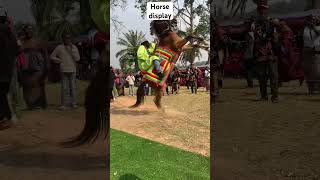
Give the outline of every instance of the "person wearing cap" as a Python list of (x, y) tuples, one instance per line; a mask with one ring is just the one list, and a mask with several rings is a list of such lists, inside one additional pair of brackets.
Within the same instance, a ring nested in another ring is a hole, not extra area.
[(268, 101), (269, 99), (267, 87), (268, 79), (270, 79), (271, 96), (271, 100), (274, 104), (278, 102), (278, 89), (279, 85), (278, 80), (278, 65), (277, 58), (274, 56), (273, 41), (275, 30), (275, 28), (271, 22), (271, 18), (267, 16), (267, 14), (269, 7), (267, 2), (261, 2), (257, 8), (258, 15), (254, 23), (254, 35), (255, 37), (254, 48), (255, 70), (257, 74), (258, 79), (260, 88), (260, 97), (261, 95), (260, 101)]
[(161, 60), (156, 56), (152, 56), (153, 53), (156, 47), (156, 43), (150, 43), (149, 41), (145, 40), (144, 39), (140, 46), (138, 49), (137, 54), (139, 69), (143, 71), (148, 71), (152, 66), (152, 64), (155, 68), (160, 79), (163, 77), (163, 74), (161, 70), (160, 64)]
[(0, 7), (0, 59), (1, 57), (0, 66), (0, 130), (4, 129), (9, 128), (13, 125), (12, 112), (11, 112), (8, 100), (8, 95), (13, 74), (15, 63), (16, 54), (18, 53), (18, 49), (17, 41), (9, 26), (8, 18), (7, 13), (4, 8)]

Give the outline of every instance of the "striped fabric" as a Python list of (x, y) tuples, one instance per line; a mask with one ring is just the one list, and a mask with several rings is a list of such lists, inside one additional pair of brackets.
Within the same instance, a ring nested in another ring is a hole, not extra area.
[(171, 62), (173, 58), (176, 54), (170, 50), (162, 47), (157, 47), (154, 53), (155, 53), (155, 56), (159, 57), (164, 60), (159, 64), (164, 75), (163, 79), (161, 79), (158, 77), (156, 69), (153, 67), (151, 68), (147, 71), (142, 71), (143, 76), (143, 80), (152, 86), (158, 88), (164, 88), (166, 84), (166, 82), (173, 68), (174, 64)]

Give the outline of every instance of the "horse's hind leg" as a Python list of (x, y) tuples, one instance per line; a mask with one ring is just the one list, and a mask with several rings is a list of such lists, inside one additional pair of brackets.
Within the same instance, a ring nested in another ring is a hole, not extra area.
[(162, 97), (162, 89), (156, 89), (155, 91), (155, 95), (154, 102), (158, 109), (162, 109), (161, 101)]
[(143, 81), (138, 88), (137, 93), (137, 98), (136, 103), (132, 106), (129, 108), (136, 108), (140, 106), (144, 101), (144, 94), (145, 96), (144, 92), (144, 88), (145, 84)]

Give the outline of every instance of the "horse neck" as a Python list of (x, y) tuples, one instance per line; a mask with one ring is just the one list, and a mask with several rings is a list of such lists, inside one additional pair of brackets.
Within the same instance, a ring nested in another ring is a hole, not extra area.
[(185, 40), (179, 36), (178, 36), (176, 32), (169, 32), (171, 33), (167, 33), (167, 35), (159, 38), (159, 46), (165, 47), (178, 54), (182, 53), (181, 52), (180, 50), (189, 42)]

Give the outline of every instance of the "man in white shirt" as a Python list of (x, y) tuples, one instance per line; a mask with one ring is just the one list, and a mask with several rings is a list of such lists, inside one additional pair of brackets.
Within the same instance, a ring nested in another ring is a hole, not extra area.
[(71, 38), (71, 34), (67, 32), (63, 34), (63, 44), (57, 46), (55, 50), (53, 52), (50, 57), (51, 58), (53, 62), (60, 64), (61, 80), (61, 110), (64, 110), (67, 106), (71, 105), (72, 109), (77, 107), (76, 98), (76, 64), (80, 59), (79, 51), (78, 51), (77, 47), (73, 44), (72, 43)]
[(304, 42), (303, 55), (303, 59), (305, 70), (305, 76), (308, 84), (309, 90), (309, 94), (318, 94), (319, 92), (316, 87), (318, 82), (314, 81), (314, 77), (310, 75), (311, 74), (307, 72), (309, 72), (313, 62), (311, 61), (317, 60), (314, 58), (319, 58), (320, 42), (320, 29), (318, 25), (319, 24), (318, 20), (315, 17), (311, 16), (307, 18), (306, 22), (306, 26), (304, 30), (303, 38)]
[(131, 72), (128, 77), (127, 75), (126, 81), (128, 82), (129, 86), (129, 96), (134, 96), (134, 86), (135, 78)]
[(205, 70), (205, 79), (206, 87), (206, 91), (209, 91), (210, 89), (210, 68), (207, 66)]

